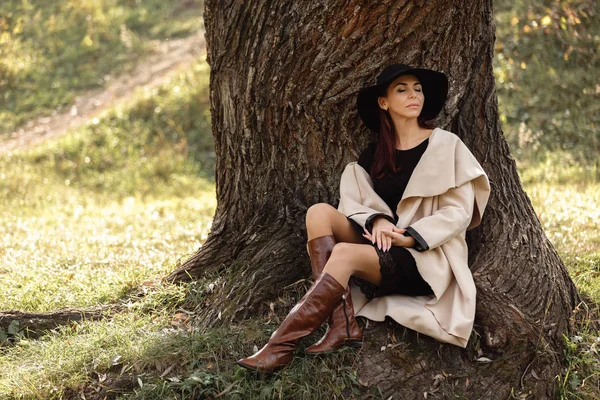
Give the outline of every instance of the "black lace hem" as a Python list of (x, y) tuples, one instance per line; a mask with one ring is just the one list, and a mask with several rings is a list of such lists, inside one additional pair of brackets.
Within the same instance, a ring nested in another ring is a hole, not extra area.
[(369, 300), (382, 295), (382, 288), (384, 288), (384, 282), (389, 282), (389, 279), (394, 279), (399, 278), (396, 269), (396, 264), (389, 251), (385, 252), (381, 250), (376, 246), (374, 246), (379, 258), (380, 270), (382, 277), (382, 285), (378, 286), (370, 282), (358, 277), (352, 277), (355, 284), (356, 284)]
[(415, 260), (407, 249), (399, 247), (395, 247), (385, 252), (374, 246), (379, 258), (380, 271), (382, 278), (379, 286), (358, 277), (352, 277), (353, 283), (357, 285), (366, 298), (370, 300), (374, 298), (392, 294), (401, 294), (414, 296), (432, 294), (433, 292), (428, 283), (422, 278), (417, 269)]

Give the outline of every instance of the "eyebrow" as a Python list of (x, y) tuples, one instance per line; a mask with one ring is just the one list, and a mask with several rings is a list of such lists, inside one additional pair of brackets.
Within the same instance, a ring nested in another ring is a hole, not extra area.
[[(406, 85), (404, 86), (408, 85), (407, 83), (399, 82), (393, 87), (395, 87), (399, 85)], [(419, 82), (415, 82), (414, 85), (421, 85), (421, 83)]]

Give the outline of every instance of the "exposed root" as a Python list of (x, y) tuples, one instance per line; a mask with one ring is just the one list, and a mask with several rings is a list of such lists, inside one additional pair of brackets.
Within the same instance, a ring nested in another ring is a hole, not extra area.
[(75, 322), (85, 320), (97, 320), (112, 312), (118, 311), (121, 307), (113, 305), (102, 306), (84, 309), (74, 308), (67, 308), (55, 311), (39, 313), (26, 312), (15, 310), (0, 312), (0, 329), (7, 331), (10, 324), (16, 321), (20, 331), (27, 332), (28, 336), (39, 336), (43, 332), (71, 322)]

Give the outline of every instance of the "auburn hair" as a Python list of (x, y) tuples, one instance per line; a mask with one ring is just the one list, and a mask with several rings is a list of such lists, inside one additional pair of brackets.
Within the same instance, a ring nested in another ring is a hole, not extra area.
[[(369, 172), (372, 179), (380, 179), (389, 174), (394, 174), (399, 171), (396, 167), (396, 159), (395, 144), (396, 134), (394, 124), (388, 112), (379, 107), (378, 110), (380, 121), (380, 128), (375, 147), (375, 152), (373, 161)], [(424, 128), (431, 129), (430, 124), (418, 117), (417, 120), (420, 127)]]

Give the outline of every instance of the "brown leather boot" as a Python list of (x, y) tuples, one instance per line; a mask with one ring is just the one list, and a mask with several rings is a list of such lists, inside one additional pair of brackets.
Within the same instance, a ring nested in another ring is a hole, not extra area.
[(326, 332), (322, 338), (316, 343), (306, 348), (305, 352), (312, 355), (321, 354), (332, 352), (344, 347), (360, 347), (362, 344), (362, 332), (354, 316), (354, 311), (350, 293), (350, 286), (348, 285), (345, 290), (342, 300), (333, 311), (328, 320), (328, 327)]
[[(343, 298), (334, 310), (328, 320), (328, 327), (326, 332), (320, 340), (305, 350), (309, 354), (321, 354), (331, 352), (345, 346), (356, 347), (362, 345), (362, 333), (354, 316), (353, 304), (351, 298), (349, 285), (345, 291)], [(330, 256), (336, 242), (333, 235), (329, 235), (310, 240), (307, 244), (314, 280), (321, 273), (326, 263)]]
[(313, 278), (315, 281), (323, 270), (326, 263), (329, 258), (336, 243), (335, 237), (332, 235), (328, 235), (312, 239), (307, 242), (307, 248), (311, 263)]
[(271, 336), (267, 344), (259, 351), (250, 357), (238, 360), (238, 365), (261, 372), (273, 372), (291, 362), (296, 345), (304, 337), (315, 331), (330, 315), (344, 293), (344, 288), (330, 275), (324, 272), (298, 303), (294, 307), (277, 330)]

